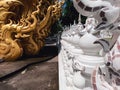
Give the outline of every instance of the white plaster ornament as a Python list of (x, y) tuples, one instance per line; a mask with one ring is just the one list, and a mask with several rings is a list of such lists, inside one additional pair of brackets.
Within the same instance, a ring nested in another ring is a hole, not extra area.
[[(120, 36), (117, 40), (111, 41), (115, 43), (111, 43), (114, 45), (111, 45), (110, 41), (114, 39), (115, 34), (112, 34), (115, 32), (119, 30), (120, 30), (120, 8), (116, 2), (118, 1), (112, 2), (115, 0), (73, 0), (73, 2), (74, 6), (79, 13), (79, 23), (77, 24), (70, 25), (69, 27), (65, 27), (63, 32), (61, 36), (61, 49), (58, 57), (59, 61), (59, 79), (60, 89), (58, 90), (120, 90), (120, 57), (119, 53), (120, 45)], [(83, 15), (88, 17), (85, 24), (81, 24), (81, 20), (80, 15)], [(110, 39), (109, 40), (109, 41), (106, 40)]]

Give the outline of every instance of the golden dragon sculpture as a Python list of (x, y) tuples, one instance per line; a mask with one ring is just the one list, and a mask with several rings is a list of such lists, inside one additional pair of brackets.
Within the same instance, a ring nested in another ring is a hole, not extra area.
[(61, 14), (61, 7), (63, 3), (63, 0), (62, 2), (58, 2), (55, 0), (0, 0), (0, 59), (7, 61), (12, 61), (17, 59), (23, 55), (33, 55), (37, 54), (44, 45), (44, 40), (48, 35), (50, 33), (51, 25), (57, 20), (58, 20)]

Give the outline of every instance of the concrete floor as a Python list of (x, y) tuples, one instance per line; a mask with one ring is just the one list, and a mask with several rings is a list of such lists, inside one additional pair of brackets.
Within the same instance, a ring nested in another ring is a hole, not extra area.
[[(59, 90), (58, 87), (58, 63), (57, 59), (58, 60), (57, 56), (55, 57), (49, 61), (42, 63), (36, 64), (29, 67), (24, 70), (9, 78), (4, 80), (1, 82), (0, 83), (0, 90)], [(47, 50), (47, 54), (49, 54), (48, 52)], [(49, 48), (48, 50), (50, 51)]]

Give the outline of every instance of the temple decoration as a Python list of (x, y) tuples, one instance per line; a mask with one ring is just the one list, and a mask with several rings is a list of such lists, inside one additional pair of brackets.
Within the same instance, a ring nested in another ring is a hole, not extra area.
[[(116, 0), (73, 0), (73, 2), (74, 6), (79, 13), (79, 23), (71, 25), (68, 27), (64, 27), (64, 31), (62, 33), (60, 43), (61, 41), (61, 47), (59, 55), (59, 84), (60, 90), (119, 90), (120, 88), (120, 54), (119, 50), (120, 44), (120, 15), (120, 3), (118, 6), (118, 1)], [(81, 15), (87, 16), (88, 17), (85, 24), (81, 24)]]
[(1, 0), (0, 3), (0, 60), (11, 61), (15, 60), (22, 56), (23, 54), (26, 55), (33, 55), (37, 54), (44, 45), (44, 40), (48, 35), (50, 33), (51, 25), (57, 20), (58, 20), (61, 14), (61, 7), (63, 3), (64, 2), (59, 2), (55, 0)]

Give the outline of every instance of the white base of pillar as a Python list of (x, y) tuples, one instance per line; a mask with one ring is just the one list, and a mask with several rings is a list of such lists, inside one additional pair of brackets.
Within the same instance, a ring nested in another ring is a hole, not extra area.
[[(58, 66), (59, 66), (59, 90), (83, 90), (74, 86), (72, 82), (73, 82), (71, 77), (71, 79), (68, 77), (67, 79), (65, 74), (65, 69), (64, 69), (64, 61), (63, 60), (65, 60), (65, 58), (63, 57), (63, 50), (61, 50), (58, 56), (59, 63)], [(88, 84), (91, 84), (89, 83), (90, 81), (89, 82), (86, 80), (86, 83), (88, 88)], [(71, 81), (69, 82), (69, 81)], [(68, 81), (67, 80), (68, 80)], [(71, 83), (70, 83), (71, 82)], [(91, 89), (90, 90), (91, 90)]]
[(61, 50), (58, 56), (59, 64), (58, 62), (59, 69), (58, 67), (59, 71), (58, 69), (59, 73), (59, 90), (71, 90), (67, 88), (69, 87), (66, 86), (66, 79), (63, 66), (62, 57), (61, 52), (62, 54)]
[[(83, 88), (92, 87), (91, 82), (91, 76), (89, 72), (89, 74), (85, 72), (85, 73), (82, 74), (82, 75), (85, 80), (85, 87), (84, 84), (82, 88), (79, 88), (75, 85), (77, 84), (73, 82), (76, 82), (72, 80), (74, 79), (72, 78), (76, 78), (74, 77), (75, 73), (74, 71), (73, 74), (71, 74), (72, 70), (71, 72), (70, 67), (67, 66), (68, 63), (67, 62), (69, 61), (65, 50), (64, 47), (61, 47), (61, 50), (58, 56), (59, 64), (58, 63), (59, 68), (58, 66), (59, 70), (59, 90), (86, 90), (84, 89)], [(81, 85), (79, 84), (80, 82), (82, 86), (83, 79), (80, 79), (81, 77), (80, 78), (78, 74), (78, 77), (75, 77), (79, 79), (76, 79), (79, 85), (77, 86)], [(94, 66), (94, 62), (92, 65)], [(93, 89), (88, 89), (91, 90)]]

